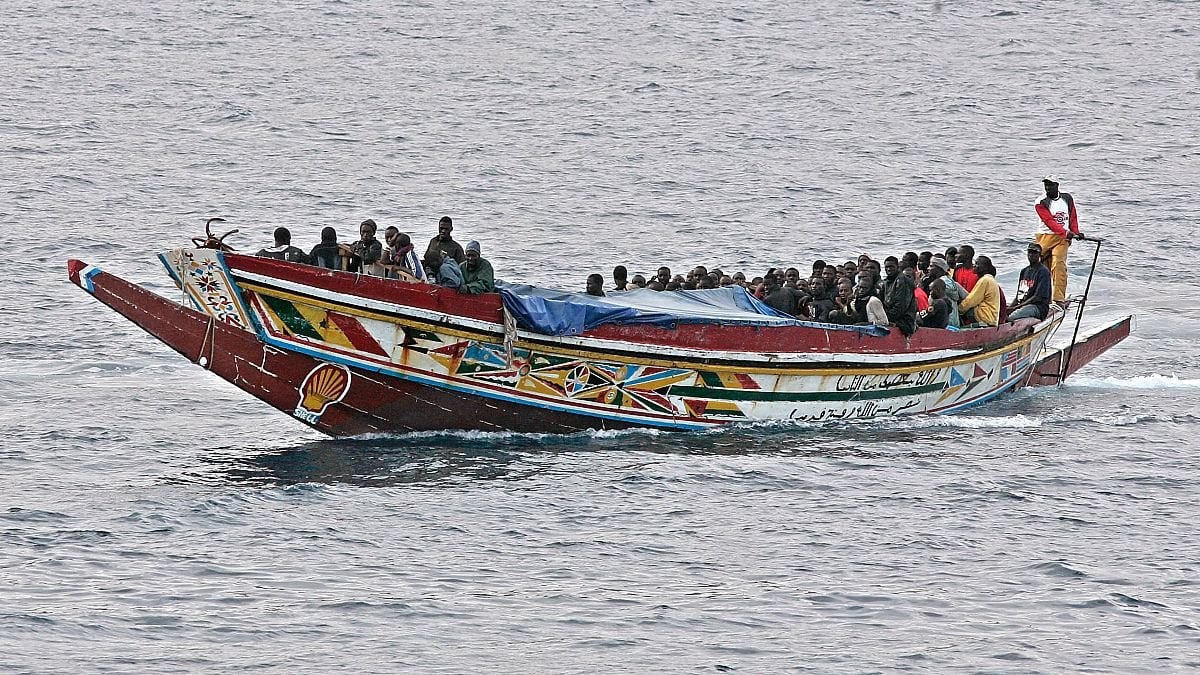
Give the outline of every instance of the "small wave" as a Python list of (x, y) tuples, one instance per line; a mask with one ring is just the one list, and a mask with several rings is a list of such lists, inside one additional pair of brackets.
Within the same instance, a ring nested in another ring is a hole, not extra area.
[(1200, 389), (1200, 379), (1181, 379), (1173, 375), (1152, 374), (1143, 376), (1136, 376), (1128, 378), (1108, 377), (1096, 377), (1076, 376), (1071, 378), (1064, 383), (1064, 387), (1079, 387), (1111, 389)]
[(1130, 607), (1143, 607), (1153, 609), (1169, 609), (1168, 606), (1160, 603), (1119, 593), (1115, 593), (1110, 595), (1114, 603), (1120, 605)]
[(1034, 565), (1028, 568), (1037, 571), (1053, 577), (1080, 578), (1089, 576), (1085, 572), (1076, 569), (1060, 561), (1053, 561)]
[[(1169, 423), (1182, 421), (1172, 416), (1166, 416), (1150, 414), (1127, 414), (1123, 415), (1108, 415), (1091, 418), (1091, 421), (1101, 424), (1117, 427), (1132, 426), (1144, 423), (1165, 422)], [(1187, 422), (1187, 419), (1183, 419), (1182, 422)]]

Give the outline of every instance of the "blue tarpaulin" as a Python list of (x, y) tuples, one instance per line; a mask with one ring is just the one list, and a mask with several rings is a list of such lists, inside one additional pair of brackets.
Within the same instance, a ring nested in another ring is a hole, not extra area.
[(679, 324), (703, 324), (781, 326), (807, 326), (825, 329), (863, 332), (874, 335), (887, 335), (888, 329), (875, 326), (841, 326), (801, 320), (780, 312), (756, 299), (740, 286), (690, 291), (686, 290), (661, 292), (645, 289), (614, 293), (604, 297), (498, 282), (497, 286), (506, 308), (514, 317), (520, 328), (550, 335), (576, 335), (605, 324), (647, 324), (663, 327), (673, 327)]

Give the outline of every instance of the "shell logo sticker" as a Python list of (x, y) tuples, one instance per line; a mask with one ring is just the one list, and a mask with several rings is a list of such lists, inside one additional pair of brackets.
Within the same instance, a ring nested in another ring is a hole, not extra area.
[(294, 416), (311, 424), (316, 424), (324, 412), (330, 405), (341, 401), (349, 390), (351, 379), (351, 373), (345, 366), (323, 363), (313, 368), (307, 375), (299, 388), (300, 400), (294, 412)]

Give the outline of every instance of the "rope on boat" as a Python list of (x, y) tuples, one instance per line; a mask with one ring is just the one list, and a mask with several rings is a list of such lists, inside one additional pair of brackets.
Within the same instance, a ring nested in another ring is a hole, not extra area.
[[(203, 367), (210, 370), (215, 352), (215, 317), (209, 315), (204, 336), (199, 351), (197, 363)], [(207, 358), (203, 355), (206, 344), (209, 348), (209, 353)]]
[(503, 344), (505, 352), (506, 364), (508, 368), (512, 368), (514, 359), (514, 346), (517, 330), (516, 320), (505, 305), (503, 308), (503, 317), (504, 333)]

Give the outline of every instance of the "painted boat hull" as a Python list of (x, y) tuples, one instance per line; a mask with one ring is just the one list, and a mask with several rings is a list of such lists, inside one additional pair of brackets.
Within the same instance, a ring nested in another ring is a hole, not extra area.
[[(555, 338), (507, 328), (497, 296), (460, 296), (452, 291), (197, 249), (164, 253), (163, 261), (194, 306), (189, 308), (79, 261), (68, 262), (70, 280), (180, 353), (257, 398), (331, 436), (426, 430), (485, 430), (551, 433), (643, 427), (683, 430), (711, 428), (731, 423), (789, 419), (816, 422), (953, 411), (976, 405), (1020, 386), (1045, 383), (1052, 365), (1042, 354), (1046, 339), (1063, 318), (960, 333), (921, 330), (913, 340), (815, 328), (679, 327), (673, 330), (606, 326), (579, 337)], [(1074, 371), (1125, 336), (1116, 329), (1071, 357)]]

